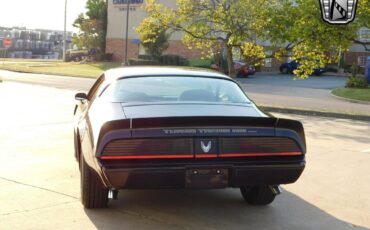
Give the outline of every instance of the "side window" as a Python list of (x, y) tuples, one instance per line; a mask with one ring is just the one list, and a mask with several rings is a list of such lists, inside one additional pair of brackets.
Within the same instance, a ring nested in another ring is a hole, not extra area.
[(97, 91), (103, 82), (104, 82), (105, 78), (104, 73), (103, 76), (102, 74), (94, 84), (90, 90), (87, 96), (88, 98), (88, 100), (90, 100), (94, 98)]

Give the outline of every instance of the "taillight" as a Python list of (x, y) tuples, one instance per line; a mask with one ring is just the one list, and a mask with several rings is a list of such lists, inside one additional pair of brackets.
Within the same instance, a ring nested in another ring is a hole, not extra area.
[(229, 154), (244, 156), (262, 156), (297, 155), (301, 155), (302, 153), (300, 149), (296, 143), (292, 140), (287, 138), (271, 137), (253, 137), (249, 138), (221, 138), (219, 141), (220, 151), (220, 155), (225, 156), (233, 156)]
[(129, 159), (136, 158), (140, 159), (147, 158), (193, 158), (193, 148), (192, 139), (122, 139), (120, 140), (115, 140), (109, 143), (103, 150), (101, 159), (109, 159), (109, 157), (113, 158), (118, 156), (122, 159)]
[[(211, 139), (187, 138), (159, 139), (126, 139), (114, 140), (105, 146), (100, 158), (104, 160), (121, 159), (154, 159), (205, 158), (230, 157), (247, 157), (270, 156), (296, 156), (304, 154), (295, 141), (287, 138), (273, 137), (226, 137), (224, 138), (214, 138), (212, 143)], [(197, 143), (201, 143), (203, 141), (208, 146), (214, 146), (215, 151), (209, 153), (206, 147), (196, 149)]]

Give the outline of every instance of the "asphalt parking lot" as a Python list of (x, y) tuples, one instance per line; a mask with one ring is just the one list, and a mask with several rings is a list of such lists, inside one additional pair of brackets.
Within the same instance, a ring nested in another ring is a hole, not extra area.
[[(302, 110), (340, 113), (349, 114), (353, 114), (370, 116), (370, 108), (369, 104), (359, 103), (353, 103), (333, 97), (330, 92), (334, 89), (340, 87), (344, 87), (346, 79), (345, 77), (325, 76), (318, 77), (314, 76), (304, 80), (294, 80), (294, 76), (275, 73), (258, 73), (247, 78), (240, 78), (236, 79), (247, 93), (249, 97), (260, 105), (269, 107), (286, 108)], [(59, 76), (40, 74), (29, 74), (0, 70), (0, 79), (3, 78), (5, 80), (23, 82), (54, 87), (64, 89), (71, 89), (75, 90), (86, 91), (91, 87), (95, 80), (90, 78), (82, 78), (63, 76)]]
[(272, 205), (265, 207), (255, 207), (244, 204), (238, 189), (210, 190), (141, 190), (120, 191), (118, 200), (110, 202), (109, 208), (104, 210), (84, 210), (79, 201), (79, 171), (73, 156), (72, 116), (75, 91), (32, 85), (5, 82), (0, 84), (0, 160), (2, 164), (0, 168), (0, 229), (166, 229), (370, 229), (370, 122), (365, 122), (340, 119), (277, 114), (277, 115), (301, 120), (305, 125), (308, 147), (307, 168), (297, 183), (283, 186), (283, 192)]
[(237, 79), (250, 97), (261, 105), (274, 107), (289, 108), (318, 111), (334, 112), (350, 114), (360, 114), (370, 116), (370, 108), (369, 104), (363, 103), (353, 103), (343, 100), (341, 100), (331, 95), (331, 91), (336, 88), (341, 88), (345, 86), (347, 78), (343, 77), (325, 75), (320, 77), (312, 76), (304, 80), (296, 79), (291, 75), (272, 73), (258, 73), (248, 78)]

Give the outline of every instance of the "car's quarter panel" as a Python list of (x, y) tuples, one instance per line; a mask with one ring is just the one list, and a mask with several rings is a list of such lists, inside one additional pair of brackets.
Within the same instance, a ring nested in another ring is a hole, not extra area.
[(120, 103), (108, 103), (102, 100), (97, 99), (91, 106), (89, 110), (88, 117), (91, 127), (93, 135), (92, 139), (93, 137), (94, 143), (93, 141), (94, 147), (98, 141), (99, 135), (105, 123), (111, 121), (120, 120), (126, 117), (121, 106), (120, 107)]
[(102, 127), (107, 121), (121, 119), (125, 117), (121, 107), (119, 103), (105, 103), (95, 97), (95, 100), (86, 102), (85, 105), (85, 109), (80, 116), (80, 120), (77, 125), (78, 132), (80, 135), (80, 140), (81, 146), (80, 150), (88, 166), (97, 171), (99, 175), (102, 175), (101, 168), (97, 161), (96, 154), (97, 143), (100, 131), (101, 131)]
[[(297, 141), (299, 145), (304, 153), (307, 151), (304, 129), (302, 123), (298, 121), (287, 119), (283, 119), (279, 118), (277, 123), (276, 126), (276, 136), (287, 136)], [(291, 131), (293, 130), (294, 132)]]

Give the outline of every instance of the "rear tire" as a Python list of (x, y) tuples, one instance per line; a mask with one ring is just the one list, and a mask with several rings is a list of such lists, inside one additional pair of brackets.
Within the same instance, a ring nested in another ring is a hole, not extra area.
[(80, 155), (81, 162), (81, 201), (84, 207), (88, 209), (103, 208), (107, 207), (108, 201), (108, 189), (105, 187), (97, 173), (87, 165), (82, 154)]
[(248, 187), (250, 186), (242, 187), (240, 188), (242, 196), (246, 202), (252, 205), (267, 205), (273, 202), (276, 196), (269, 186), (268, 185), (265, 185), (261, 186), (254, 186)]

